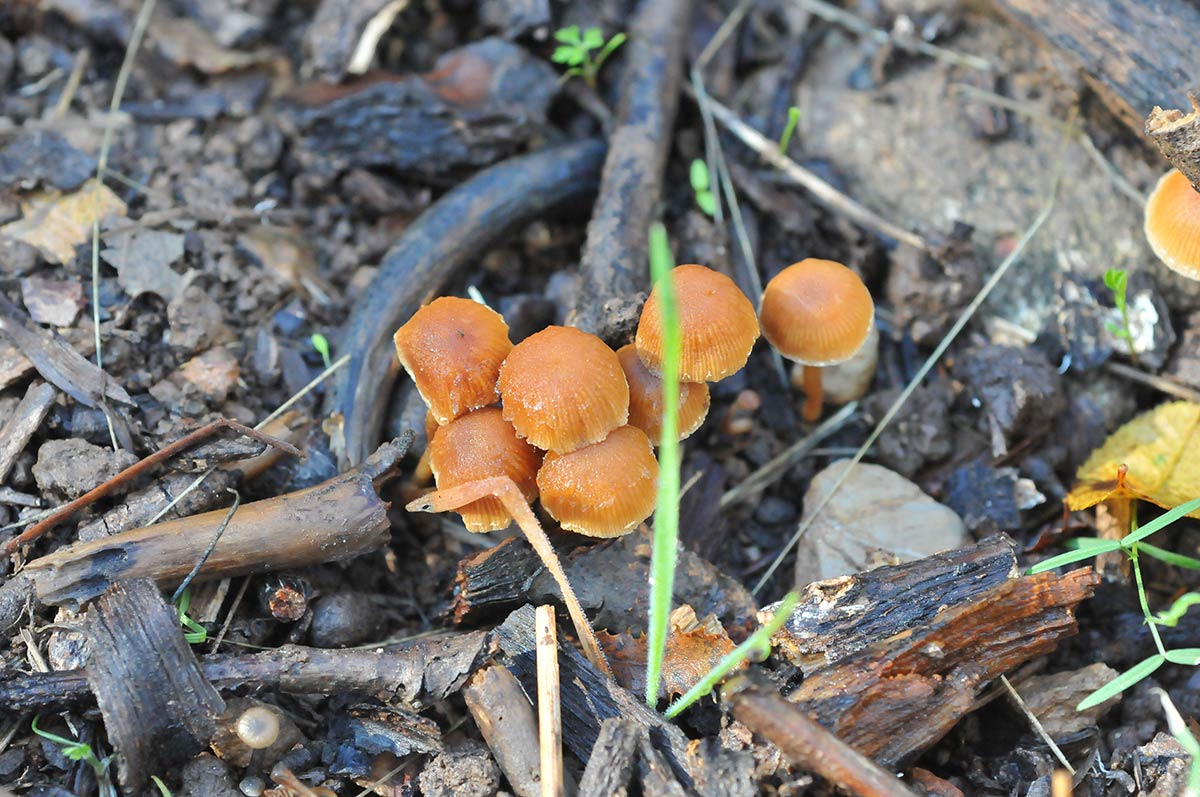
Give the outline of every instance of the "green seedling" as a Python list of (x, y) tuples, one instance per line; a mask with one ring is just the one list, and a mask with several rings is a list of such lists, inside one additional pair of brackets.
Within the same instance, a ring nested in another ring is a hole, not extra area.
[(788, 146), (796, 128), (800, 117), (800, 109), (794, 105), (788, 108), (788, 121), (781, 135), (779, 142), (779, 152), (786, 155)]
[[(1184, 648), (1168, 649), (1164, 646), (1158, 628), (1161, 619), (1151, 614), (1138, 558), (1143, 554), (1170, 563), (1177, 563), (1180, 556), (1143, 542), (1147, 538), (1200, 508), (1200, 497), (1174, 508), (1149, 523), (1139, 527), (1134, 514), (1130, 534), (1119, 540), (1080, 538), (1075, 541), (1075, 549), (1038, 563), (1027, 572), (1034, 574), (1048, 571), (1058, 567), (1090, 559), (1103, 553), (1122, 552), (1130, 558), (1141, 607), (1157, 651), (1098, 689), (1079, 703), (1077, 710), (1082, 711), (1100, 704), (1117, 695), (1148, 677), (1167, 662), (1194, 666), (1200, 663), (1200, 648)], [(1181, 617), (1188, 607), (1176, 605), (1163, 614), (1169, 619), (1177, 613)]]
[(315, 333), (310, 338), (311, 345), (321, 356), (326, 369), (331, 368), (331, 351), (329, 343), (326, 337), (319, 333)]
[(770, 640), (783, 626), (791, 615), (800, 598), (797, 592), (790, 592), (785, 596), (776, 609), (770, 622), (758, 629), (740, 645), (728, 654), (690, 689), (666, 709), (665, 716), (673, 719), (701, 698), (709, 694), (727, 675), (744, 662), (752, 658), (759, 660), (765, 659), (771, 652)]
[(1200, 797), (1200, 742), (1193, 733), (1166, 692), (1157, 688), (1153, 690), (1159, 697), (1163, 707), (1169, 729), (1171, 733), (1191, 758), (1191, 762), (1186, 787), (1181, 797)]
[(172, 793), (162, 780), (156, 775), (152, 775), (151, 780), (158, 789), (162, 797), (173, 797)]
[(690, 183), (694, 193), (697, 206), (710, 217), (715, 217), (717, 205), (717, 200), (711, 189), (711, 183), (709, 171), (705, 162), (701, 159), (695, 159), (691, 162), (689, 175)]
[(659, 456), (659, 478), (656, 509), (654, 514), (647, 649), (646, 703), (651, 707), (656, 707), (667, 635), (677, 551), (680, 485), (680, 456), (678, 436), (679, 376), (682, 338), (674, 285), (671, 274), (674, 265), (665, 228), (661, 223), (653, 223), (649, 233), (649, 254), (651, 278), (660, 292), (663, 327), (663, 355), (662, 359), (663, 411)]
[(36, 715), (31, 722), (31, 730), (37, 735), (60, 746), (63, 756), (74, 762), (83, 761), (91, 767), (95, 773), (102, 797), (114, 797), (117, 793), (109, 777), (108, 770), (112, 759), (111, 755), (99, 760), (90, 744), (67, 738), (42, 730), (38, 726), (38, 719)]
[(600, 28), (589, 28), (582, 32), (576, 24), (555, 31), (554, 37), (559, 43), (551, 57), (552, 62), (568, 66), (563, 77), (580, 76), (591, 87), (595, 87), (600, 69), (609, 56), (627, 40), (625, 33), (616, 33), (606, 43)]
[(184, 638), (190, 644), (201, 644), (207, 640), (207, 632), (204, 627), (188, 616), (187, 612), (190, 605), (190, 588), (183, 591), (178, 600), (176, 606), (180, 624), (185, 629)]
[(1118, 338), (1125, 340), (1128, 347), (1131, 358), (1137, 359), (1129, 319), (1127, 303), (1128, 271), (1121, 269), (1108, 269), (1104, 275), (1104, 282), (1113, 295), (1115, 305), (1121, 315), (1122, 323), (1110, 322), (1106, 325), (1109, 332)]

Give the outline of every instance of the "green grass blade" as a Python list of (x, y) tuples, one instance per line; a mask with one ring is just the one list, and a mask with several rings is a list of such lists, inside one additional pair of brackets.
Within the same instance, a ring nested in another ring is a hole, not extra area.
[(1101, 540), (1096, 544), (1088, 544), (1081, 548), (1055, 556), (1038, 563), (1026, 571), (1028, 575), (1032, 575), (1052, 570), (1062, 566), (1093, 558), (1099, 554), (1122, 549), (1122, 542), (1113, 540)]
[(651, 275), (658, 294), (663, 320), (663, 356), (662, 360), (663, 404), (662, 433), (659, 450), (659, 479), (654, 524), (650, 584), (650, 612), (648, 626), (646, 691), (647, 706), (656, 707), (670, 613), (677, 549), (680, 479), (680, 457), (678, 437), (679, 371), (681, 336), (674, 286), (671, 277), (673, 261), (665, 228), (661, 223), (653, 223), (650, 228), (649, 247)]
[(1084, 711), (1102, 703), (1136, 684), (1153, 673), (1162, 666), (1166, 659), (1162, 654), (1154, 654), (1116, 677), (1111, 681), (1094, 692), (1078, 704), (1077, 711)]
[(1200, 508), (1200, 497), (1189, 501), (1167, 512), (1144, 525), (1125, 537), (1121, 541), (1122, 546), (1126, 548), (1152, 535), (1178, 520)]
[(787, 622), (799, 600), (798, 592), (789, 592), (776, 609), (770, 622), (756, 630), (750, 637), (723, 658), (689, 690), (666, 709), (665, 714), (666, 718), (673, 718), (689, 707), (698, 700), (711, 692), (724, 678), (744, 661), (765, 648), (769, 651), (771, 637)]
[[(1175, 600), (1169, 608), (1161, 612), (1152, 619), (1156, 624), (1175, 627), (1191, 606), (1200, 604), (1200, 593), (1192, 592), (1187, 592)], [(1139, 552), (1143, 550), (1143, 546), (1139, 546)]]
[(1181, 648), (1167, 651), (1164, 657), (1169, 662), (1182, 665), (1193, 666), (1200, 664), (1200, 648)]

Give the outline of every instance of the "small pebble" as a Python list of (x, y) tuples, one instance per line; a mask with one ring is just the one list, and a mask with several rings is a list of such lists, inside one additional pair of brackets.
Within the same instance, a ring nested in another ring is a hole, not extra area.
[(246, 797), (260, 797), (265, 789), (265, 783), (264, 779), (258, 776), (246, 776), (239, 784), (239, 788)]
[(784, 499), (772, 496), (767, 496), (761, 500), (755, 511), (754, 518), (763, 524), (780, 524), (794, 520), (797, 513), (796, 507)]
[(312, 605), (313, 616), (310, 631), (310, 641), (315, 647), (328, 648), (347, 647), (365, 642), (375, 636), (382, 626), (382, 616), (366, 594), (351, 592), (342, 592), (320, 597)]

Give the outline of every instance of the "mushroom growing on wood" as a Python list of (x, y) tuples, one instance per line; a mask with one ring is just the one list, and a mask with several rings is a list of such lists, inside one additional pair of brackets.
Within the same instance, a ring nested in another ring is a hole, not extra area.
[(804, 365), (804, 384), (806, 395), (803, 417), (809, 423), (819, 418), (823, 402), (820, 368), (845, 361), (858, 352), (866, 341), (874, 321), (874, 304), (869, 291), (855, 272), (843, 265), (833, 261), (809, 258), (786, 268), (773, 278), (765, 288), (759, 314), (764, 336), (785, 357)]
[(1194, 93), (1188, 92), (1192, 108), (1191, 112), (1155, 107), (1146, 119), (1145, 132), (1158, 147), (1163, 156), (1175, 167), (1160, 179), (1145, 206), (1144, 229), (1149, 245), (1162, 262), (1182, 276), (1195, 280), (1200, 279), (1200, 102)]
[[(628, 424), (643, 430), (653, 445), (657, 445), (662, 433), (663, 395), (662, 379), (648, 370), (638, 355), (634, 344), (629, 344), (616, 351), (629, 386), (630, 402)], [(685, 439), (699, 429), (707, 416), (710, 403), (708, 384), (681, 382), (679, 386), (679, 405), (678, 424), (679, 440)]]

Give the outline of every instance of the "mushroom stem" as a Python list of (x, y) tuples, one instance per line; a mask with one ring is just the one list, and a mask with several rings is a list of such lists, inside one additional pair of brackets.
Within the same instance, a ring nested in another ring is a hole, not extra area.
[(428, 450), (421, 453), (421, 455), (413, 471), (412, 481), (415, 486), (424, 486), (429, 484), (433, 479), (433, 475)]
[(1200, 101), (1194, 93), (1189, 92), (1188, 96), (1193, 108), (1188, 112), (1172, 109), (1166, 110), (1157, 106), (1150, 112), (1145, 124), (1145, 132), (1154, 142), (1164, 157), (1185, 176), (1196, 190), (1200, 192)]
[(821, 366), (803, 365), (803, 388), (806, 395), (806, 399), (803, 409), (802, 416), (804, 421), (809, 423), (817, 421), (821, 415), (823, 407), (823, 394), (821, 370)]
[(468, 482), (432, 492), (406, 505), (406, 511), (439, 512), (452, 511), (485, 497), (496, 497), (515, 521), (558, 585), (585, 654), (590, 662), (603, 674), (612, 677), (610, 668), (554, 549), (539, 522), (515, 482), (507, 476), (496, 476)]

